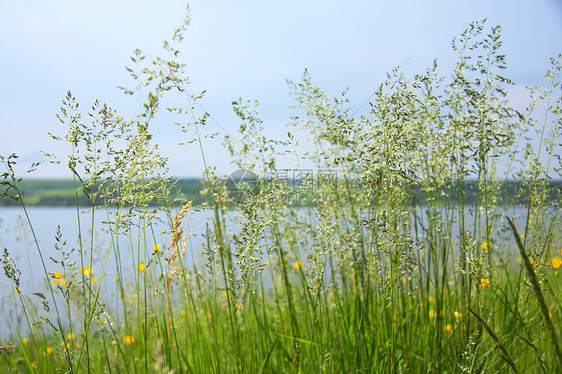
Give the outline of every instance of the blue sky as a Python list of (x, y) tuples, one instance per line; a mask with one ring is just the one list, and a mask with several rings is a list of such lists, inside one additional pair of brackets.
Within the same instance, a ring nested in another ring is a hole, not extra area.
[[(471, 21), (488, 18), (487, 26), (502, 24), (504, 48), (509, 67), (507, 75), (516, 82), (511, 95), (516, 102), (525, 103), (522, 86), (541, 84), (550, 57), (562, 52), (562, 5), (557, 1), (335, 1), (198, 1), (191, 1), (191, 24), (187, 31), (180, 60), (186, 63), (192, 82), (189, 90), (194, 93), (207, 88), (207, 94), (199, 103), (214, 116), (216, 122), (210, 121), (206, 132), (235, 133), (239, 124), (230, 107), (231, 101), (240, 97), (260, 100), (261, 112), (268, 134), (283, 136), (291, 112), (287, 108), (291, 103), (285, 79), (297, 81), (307, 67), (314, 81), (331, 95), (338, 95), (346, 86), (350, 88), (351, 108), (358, 108), (375, 90), (392, 68), (407, 61), (402, 71), (408, 75), (424, 71), (437, 57), (442, 74), (448, 73), (454, 64), (455, 56), (450, 47), (452, 38), (459, 35)], [(18, 153), (23, 164), (42, 159), (40, 151), (61, 151), (60, 146), (49, 139), (46, 133), (63, 131), (55, 116), (67, 91), (71, 90), (85, 109), (97, 98), (123, 113), (134, 114), (139, 102), (120, 93), (116, 86), (130, 83), (125, 67), (133, 50), (139, 48), (151, 55), (159, 55), (161, 43), (184, 18), (186, 1), (112, 0), (62, 0), (42, 1), (0, 0), (0, 68), (3, 74), (0, 95), (0, 154)], [(204, 171), (198, 147), (178, 147), (177, 143), (186, 139), (172, 124), (156, 122), (151, 131), (163, 154), (170, 157), (171, 174), (178, 176), (200, 177)], [(219, 139), (204, 141), (207, 162), (225, 175), (235, 169)], [(34, 177), (69, 177), (68, 171), (46, 165), (35, 172)]]

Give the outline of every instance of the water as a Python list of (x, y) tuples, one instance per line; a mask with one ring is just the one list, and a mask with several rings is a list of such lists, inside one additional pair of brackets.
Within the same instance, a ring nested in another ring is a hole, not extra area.
[[(39, 300), (31, 294), (37, 292), (46, 293), (48, 288), (42, 262), (29, 225), (20, 207), (1, 207), (0, 212), (0, 251), (6, 249), (20, 271), (20, 289), (33, 305)], [(80, 268), (78, 215), (75, 207), (29, 207), (28, 213), (47, 272), (52, 273), (63, 268), (52, 260), (61, 261), (63, 253), (75, 249), (68, 260), (75, 263), (75, 269)], [(106, 221), (114, 219), (115, 211), (97, 210), (94, 216), (94, 228), (92, 232), (92, 212), (80, 212), (80, 219), (82, 247), (85, 254), (84, 263), (88, 265), (93, 231), (93, 276), (99, 279), (103, 272), (104, 283), (113, 284), (117, 276), (115, 251), (110, 251), (112, 236), (108, 230), (110, 226)], [(130, 236), (119, 235), (119, 240), (113, 243), (119, 246), (119, 260), (124, 278), (131, 283), (139, 259), (144, 259), (144, 246), (139, 247), (137, 243), (146, 241), (149, 254), (153, 251), (153, 243), (160, 244), (165, 258), (168, 253), (170, 222), (163, 213), (162, 218), (154, 223), (147, 231), (147, 237), (139, 236), (138, 227), (131, 227)], [(195, 263), (201, 262), (202, 246), (207, 223), (214, 213), (210, 210), (192, 211), (183, 219), (181, 228), (188, 237), (187, 250), (182, 260), (186, 267), (191, 267)], [(0, 336), (5, 336), (9, 326), (13, 327), (15, 323), (21, 328), (25, 329), (21, 313), (21, 306), (16, 294), (14, 282), (1, 273), (0, 283)], [(67, 242), (60, 251), (56, 247), (57, 243), (56, 236), (59, 226), (62, 240)], [(109, 252), (109, 256), (104, 268), (105, 257)]]
[[(109, 225), (103, 221), (113, 220), (115, 210), (97, 210), (94, 216), (93, 275), (98, 278), (103, 274), (103, 289), (115, 290), (116, 262), (120, 261), (120, 268), (124, 270), (123, 280), (129, 283), (134, 282), (135, 265), (139, 264), (139, 257), (144, 260), (145, 254), (139, 252), (138, 242), (142, 243), (146, 240), (148, 251), (152, 252), (153, 243), (160, 244), (166, 258), (170, 239), (169, 231), (171, 224), (165, 214), (161, 214), (162, 219), (155, 222), (147, 232), (147, 237), (139, 237), (138, 228), (132, 227), (130, 236), (119, 236), (119, 241), (112, 243), (118, 245), (120, 249), (117, 260), (112, 249), (111, 236), (108, 230)], [(20, 207), (1, 207), (0, 212), (0, 250), (6, 248), (21, 272), (21, 293), (30, 299), (31, 306), (39, 303), (33, 292), (46, 292), (47, 286), (42, 263), (28, 224)], [(29, 207), (28, 212), (48, 273), (61, 270), (61, 266), (50, 259), (61, 261), (62, 251), (56, 249), (56, 235), (58, 226), (66, 244), (62, 250), (67, 252), (75, 248), (70, 260), (76, 262), (75, 268), (80, 267), (80, 258), (78, 248), (80, 247), (78, 221), (76, 208), (68, 207)], [(213, 210), (191, 210), (184, 219), (181, 228), (189, 236), (186, 254), (182, 259), (184, 265), (190, 269), (194, 263), (201, 264), (204, 260), (202, 253), (207, 225), (212, 221)], [(13, 325), (25, 330), (25, 325), (21, 313), (21, 306), (14, 289), (14, 283), (1, 273), (0, 281), (0, 338), (14, 333)], [(83, 253), (90, 254), (92, 216), (90, 212), (80, 212), (80, 219)], [(520, 216), (519, 223), (523, 222), (526, 212), (525, 207), (508, 207), (505, 213), (511, 217)], [(475, 213), (473, 209), (467, 209), (466, 221), (471, 226)], [(418, 213), (423, 225), (427, 223), (424, 207), (419, 207)], [(236, 230), (237, 225), (230, 218), (227, 224), (231, 230)], [(109, 256), (104, 269), (104, 262), (107, 252)], [(118, 300), (115, 297), (110, 305), (117, 304)], [(85, 263), (89, 262), (89, 258), (84, 258)], [(459, 232), (456, 227), (453, 232)], [(503, 210), (499, 209), (500, 215)]]

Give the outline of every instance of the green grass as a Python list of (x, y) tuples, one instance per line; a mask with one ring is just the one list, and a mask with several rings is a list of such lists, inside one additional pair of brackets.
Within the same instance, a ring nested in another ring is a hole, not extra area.
[[(452, 44), (460, 62), (448, 76), (439, 76), (436, 64), (410, 81), (395, 69), (374, 95), (370, 116), (355, 118), (350, 114), (346, 93), (331, 99), (315, 85), (306, 71), (300, 83), (289, 83), (296, 109), (290, 123), (309, 135), (309, 147), (317, 151), (300, 154), (293, 134), (279, 141), (265, 136), (255, 103), (238, 99), (232, 105), (241, 122), (238, 139), (224, 138), (239, 168), (253, 171), (258, 177), (256, 184), (239, 183), (237, 195), (211, 167), (206, 168), (202, 190), (203, 208), (213, 210), (203, 237), (203, 259), (187, 267), (192, 250), (185, 226), (194, 209), (183, 197), (180, 209), (172, 192), (165, 159), (159, 155), (148, 129), (165, 95), (176, 89), (187, 105), (168, 110), (192, 121), (180, 129), (192, 136), (206, 158), (199, 130), (209, 115), (196, 116), (193, 103), (201, 96), (187, 94), (187, 76), (175, 58), (187, 21), (163, 47), (170, 57), (146, 61), (141, 51), (135, 50), (131, 72), (138, 85), (125, 93), (143, 95), (144, 109), (132, 120), (122, 120), (113, 109), (95, 102), (86, 125), (74, 97), (68, 93), (59, 116), (68, 133), (56, 139), (69, 142), (73, 150), (66, 160), (75, 178), (74, 198), (78, 214), (83, 193), (92, 201), (103, 195), (103, 203), (91, 213), (106, 218), (102, 228), (90, 222), (89, 231), (108, 229), (109, 240), (99, 245), (87, 231), (80, 232), (80, 246), (70, 250), (59, 233), (55, 242), (61, 256), (46, 260), (38, 241), (35, 246), (42, 263), (47, 290), (21, 290), (18, 268), (7, 249), (2, 260), (5, 274), (14, 285), (13, 306), (26, 320), (27, 331), (15, 331), (0, 356), (0, 366), (8, 372), (108, 372), (123, 373), (182, 372), (197, 373), (426, 372), (430, 373), (539, 372), (550, 373), (562, 371), (560, 309), (562, 249), (559, 184), (549, 182), (560, 179), (560, 80), (561, 57), (552, 60), (545, 87), (529, 92), (538, 101), (522, 114), (503, 100), (509, 80), (498, 74), (506, 65), (500, 50), (500, 26), (483, 35), (483, 22), (475, 22)], [(298, 188), (313, 203), (294, 205), (295, 186), (280, 178), (265, 178), (287, 151), (314, 164), (316, 170), (337, 170), (337, 179), (316, 174)], [(1, 158), (7, 170), (2, 181), (5, 196), (15, 197), (25, 214), (27, 202), (11, 156)], [(169, 226), (170, 247), (158, 246), (153, 224), (159, 214)], [(521, 149), (529, 129), (539, 129), (541, 140)], [(525, 215), (515, 219), (512, 201), (524, 202)], [(500, 158), (510, 160), (503, 175), (497, 171)], [(131, 251), (133, 264), (122, 263), (124, 251)], [(57, 271), (48, 273), (45, 261), (56, 261)], [(109, 262), (116, 264), (116, 274), (105, 274)], [(117, 236), (129, 242), (125, 248), (118, 245)]]

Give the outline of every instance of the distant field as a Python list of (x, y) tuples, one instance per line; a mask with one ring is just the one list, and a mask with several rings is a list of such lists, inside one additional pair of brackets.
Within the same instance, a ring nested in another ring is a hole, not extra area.
[[(77, 199), (80, 206), (87, 206), (91, 205), (91, 201), (83, 191), (81, 184), (75, 189), (74, 181), (69, 179), (38, 179), (34, 180), (21, 180), (19, 187), (23, 193), (23, 198), (27, 206), (75, 206)], [(192, 201), (194, 205), (198, 205), (204, 201), (200, 193), (202, 186), (201, 181), (197, 179), (183, 179), (178, 181), (176, 191), (172, 198), (177, 198), (186, 201)], [(8, 197), (4, 197), (0, 199), (0, 206), (15, 206), (21, 203)]]
[[(75, 206), (77, 199), (80, 206), (91, 206), (91, 201), (83, 191), (81, 186), (75, 189), (74, 180), (64, 179), (39, 179), (35, 180), (21, 180), (19, 187), (23, 192), (25, 204), (29, 206)], [(171, 199), (177, 200), (179, 204), (186, 201), (192, 201), (193, 206), (200, 205), (204, 200), (201, 193), (203, 185), (201, 180), (193, 178), (179, 179)], [(519, 195), (525, 190), (523, 181), (515, 182), (501, 182), (501, 188), (508, 204), (513, 205), (526, 204), (526, 198)], [(476, 199), (476, 182), (472, 181), (463, 183), (465, 203), (472, 204)], [(562, 181), (550, 181), (547, 186), (548, 200), (555, 201), (559, 198), (562, 187)], [(418, 187), (412, 197), (412, 202), (418, 204), (426, 204), (422, 197), (423, 193)], [(0, 201), (0, 206), (18, 206), (19, 202), (4, 196)], [(295, 198), (300, 195), (299, 189), (294, 188)], [(365, 187), (358, 183), (355, 188), (361, 189)], [(99, 200), (96, 205), (102, 204)]]

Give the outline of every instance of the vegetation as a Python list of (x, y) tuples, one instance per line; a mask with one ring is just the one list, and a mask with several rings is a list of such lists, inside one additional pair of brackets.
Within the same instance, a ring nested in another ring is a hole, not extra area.
[[(69, 92), (58, 115), (67, 132), (55, 139), (69, 142), (73, 150), (68, 158), (51, 158), (66, 163), (73, 174), (76, 211), (83, 193), (91, 201), (92, 233), (95, 215), (106, 215), (107, 245), (98, 249), (91, 234), (81, 231), (78, 249), (69, 250), (59, 230), (56, 234), (58, 258), (44, 259), (42, 247), (36, 242), (47, 285), (46, 291), (21, 289), (18, 267), (6, 249), (2, 261), (5, 274), (13, 283), (15, 307), (24, 316), (28, 329), (15, 331), (2, 348), (0, 364), (6, 372), (208, 372), (212, 373), (343, 372), (533, 372), (553, 373), (562, 370), (560, 293), (561, 281), (560, 193), (550, 179), (560, 179), (560, 55), (553, 59), (544, 87), (529, 90), (533, 100), (524, 114), (510, 107), (505, 97), (511, 81), (500, 74), (506, 63), (501, 51), (500, 26), (484, 31), (484, 22), (475, 22), (452, 44), (459, 61), (451, 75), (439, 75), (437, 62), (425, 72), (408, 79), (396, 68), (379, 87), (371, 104), (371, 115), (355, 118), (350, 112), (346, 92), (330, 100), (305, 71), (301, 83), (288, 82), (296, 105), (291, 125), (310, 135), (304, 155), (293, 132), (280, 141), (265, 137), (255, 102), (238, 99), (232, 105), (240, 120), (239, 138), (225, 137), (225, 144), (242, 170), (253, 171), (256, 181), (239, 180), (234, 191), (210, 166), (205, 170), (203, 195), (213, 215), (204, 235), (203, 260), (190, 267), (185, 264), (190, 242), (181, 225), (195, 212), (190, 202), (174, 205), (165, 159), (160, 156), (150, 134), (150, 124), (167, 94), (178, 93), (187, 106), (170, 108), (185, 134), (191, 134), (205, 158), (199, 130), (209, 113), (197, 114), (193, 104), (201, 95), (188, 94), (188, 80), (177, 49), (189, 19), (164, 44), (165, 57), (148, 60), (136, 49), (130, 73), (138, 84), (124, 93), (142, 95), (143, 111), (126, 121), (107, 105), (95, 102), (85, 123), (75, 98)], [(276, 167), (279, 156), (289, 153), (314, 165), (314, 170), (337, 171), (337, 179), (330, 173), (314, 173), (296, 186), (281, 178), (266, 178)], [(21, 195), (21, 180), (13, 171), (15, 156), (4, 157), (3, 194), (18, 202), (26, 215), (26, 195)], [(170, 243), (167, 248), (156, 242), (153, 227), (158, 215), (168, 221)], [(526, 214), (516, 218), (508, 197), (514, 192), (525, 205)], [(127, 277), (128, 264), (121, 263), (122, 251), (132, 251), (134, 272)], [(296, 205), (291, 200), (296, 187), (305, 200)], [(500, 160), (508, 160), (505, 176), (498, 173)], [(105, 274), (108, 262), (115, 262), (116, 274)], [(45, 261), (55, 261), (58, 270), (49, 273)], [(117, 237), (128, 238), (129, 248), (119, 247)], [(541, 137), (534, 143), (527, 131), (536, 130)], [(99, 210), (93, 202), (102, 195)]]

